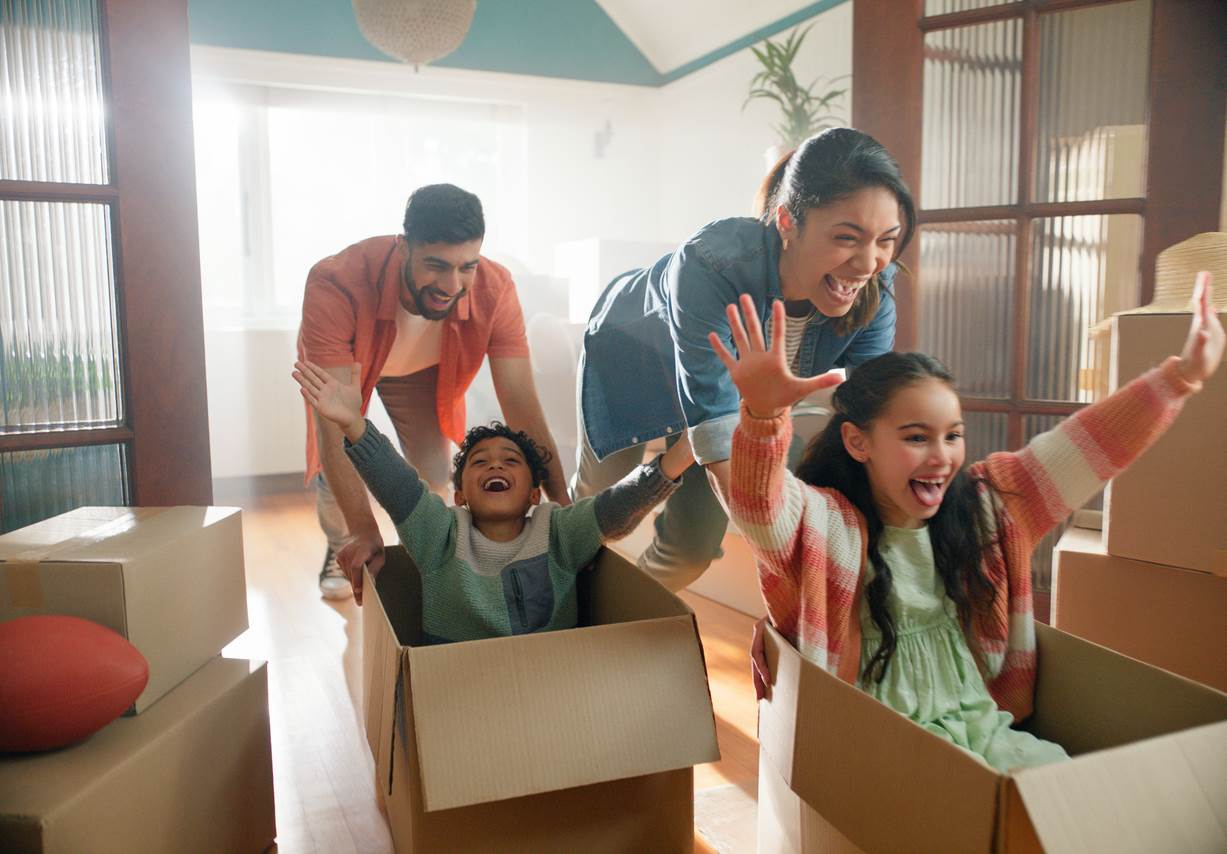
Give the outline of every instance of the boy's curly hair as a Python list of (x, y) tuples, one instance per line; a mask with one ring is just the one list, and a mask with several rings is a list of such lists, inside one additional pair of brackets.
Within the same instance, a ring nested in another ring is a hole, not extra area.
[(490, 438), (501, 437), (508, 439), (516, 444), (524, 455), (526, 463), (532, 475), (532, 484), (534, 488), (540, 485), (548, 476), (548, 465), (552, 458), (551, 453), (541, 447), (523, 431), (515, 431), (500, 421), (493, 421), (488, 425), (478, 425), (468, 431), (453, 458), (453, 485), (456, 490), (462, 490), (461, 481), (466, 462), (474, 447), (480, 442)]

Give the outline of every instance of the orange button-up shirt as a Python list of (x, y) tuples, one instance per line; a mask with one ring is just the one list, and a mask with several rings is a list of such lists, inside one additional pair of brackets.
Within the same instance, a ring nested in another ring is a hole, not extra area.
[[(362, 413), (366, 411), (395, 339), (402, 264), (406, 256), (405, 243), (394, 235), (365, 239), (315, 264), (307, 276), (297, 349), (298, 355), (323, 367), (347, 366), (355, 362), (361, 363)], [(435, 406), (441, 433), (458, 444), (462, 441), (466, 422), (464, 395), (486, 357), (527, 357), (529, 353), (523, 317), (510, 273), (503, 266), (480, 256), (473, 285), (444, 320)], [(307, 405), (306, 480), (321, 471), (313, 418)]]

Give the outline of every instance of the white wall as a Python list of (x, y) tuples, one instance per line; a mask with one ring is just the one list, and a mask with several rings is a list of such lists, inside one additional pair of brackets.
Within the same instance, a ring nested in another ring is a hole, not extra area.
[[(524, 115), (525, 174), (508, 176), (508, 188), (523, 201), (518, 220), (488, 234), (484, 253), (510, 267), (520, 280), (526, 314), (546, 310), (567, 318), (566, 284), (551, 280), (558, 245), (593, 238), (651, 246), (652, 262), (660, 246), (677, 244), (710, 219), (750, 214), (754, 193), (765, 172), (764, 151), (774, 143), (774, 108), (760, 100), (740, 109), (757, 64), (747, 48), (661, 89), (558, 80), (428, 67), (417, 70), (387, 63), (316, 58), (197, 46), (191, 50), (196, 80), (351, 91), (375, 91), (515, 104)], [(231, 324), (205, 330), (213, 477), (253, 476), (302, 471), (305, 431), (301, 401), (291, 377), (295, 329), (247, 329)], [(797, 65), (803, 80), (851, 72), (851, 4), (843, 4), (816, 17)], [(488, 419), (495, 412), (487, 378), (482, 377), (470, 402), (470, 422)], [(573, 413), (561, 402), (549, 416), (561, 434), (574, 433)], [(321, 257), (336, 247), (321, 247)], [(569, 381), (552, 375), (555, 384)]]
[[(778, 107), (763, 99), (755, 99), (742, 110), (749, 83), (759, 66), (748, 47), (661, 89), (655, 105), (660, 133), (659, 235), (663, 239), (678, 241), (712, 219), (752, 214), (753, 198), (767, 168), (763, 154), (777, 141), (772, 127), (777, 123)], [(828, 79), (851, 73), (852, 3), (843, 3), (801, 25), (813, 25), (797, 58), (797, 78), (806, 83), (820, 75)], [(843, 98), (842, 118), (850, 120), (851, 91)]]

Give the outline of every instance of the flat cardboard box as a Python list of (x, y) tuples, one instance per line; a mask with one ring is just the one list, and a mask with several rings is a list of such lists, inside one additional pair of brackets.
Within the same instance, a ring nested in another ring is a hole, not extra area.
[[(834, 838), (834, 851), (1047, 852), (1058, 854), (1091, 852), (1227, 851), (1227, 695), (1046, 626), (1036, 624), (1040, 668), (1035, 711), (1026, 728), (1065, 747), (1075, 759), (1003, 775), (805, 659), (773, 629), (768, 629), (766, 649), (773, 680), (770, 699), (760, 702), (759, 735), (761, 746), (759, 852), (816, 852)], [(771, 773), (778, 774), (782, 784), (772, 785)]]
[(38, 614), (70, 615), (91, 620), (122, 634), (144, 655), (149, 665), (149, 682), (133, 707), (140, 713), (215, 656), (248, 627), (241, 519), (238, 508), (208, 507), (135, 508), (85, 507), (0, 536), (0, 621)]
[[(1104, 533), (1108, 554), (1227, 576), (1227, 371), (1220, 371), (1204, 383), (1204, 389), (1187, 401), (1179, 418), (1151, 449), (1108, 485), (1104, 498)], [(1121, 314), (1112, 318), (1110, 388), (1116, 389), (1181, 350), (1189, 332), (1191, 314)], [(1227, 324), (1227, 313), (1220, 313), (1220, 320)]]
[(718, 759), (714, 718), (695, 618), (686, 605), (627, 561), (606, 550), (580, 578), (581, 628), (434, 646), (417, 646), (421, 622), (420, 579), (406, 552), (392, 547), (376, 583), (367, 575), (363, 619), (366, 733), (376, 764), (376, 785), (385, 801), (395, 847), (400, 852), (562, 852), (691, 851), (693, 844), (693, 765)]
[(134, 854), (163, 851), (256, 854), (274, 843), (275, 823), (266, 670), (264, 663), (216, 657), (144, 714), (117, 719), (81, 744), (45, 754), (0, 755), (0, 850), (13, 854)]
[(1054, 627), (1223, 691), (1227, 691), (1227, 578), (1109, 555), (1098, 533), (1071, 528), (1064, 534), (1054, 551), (1052, 607)]

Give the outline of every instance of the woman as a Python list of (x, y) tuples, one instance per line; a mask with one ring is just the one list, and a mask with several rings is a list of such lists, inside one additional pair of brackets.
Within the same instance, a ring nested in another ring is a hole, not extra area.
[(914, 202), (891, 155), (871, 137), (853, 129), (837, 128), (812, 136), (765, 178), (761, 219), (735, 218), (713, 221), (650, 268), (630, 272), (615, 279), (598, 300), (587, 329), (579, 371), (579, 450), (573, 497), (590, 495), (618, 481), (642, 461), (644, 443), (663, 436), (669, 444), (687, 434), (700, 468), (692, 466), (657, 518), (654, 541), (639, 559), (639, 566), (674, 591), (688, 586), (718, 556), (725, 529), (731, 439), (738, 420), (740, 396), (706, 337), (711, 332), (731, 343), (725, 307), (747, 293), (765, 326), (774, 300), (785, 301), (787, 356), (794, 375), (803, 380), (839, 367), (852, 368), (892, 348), (895, 328), (894, 263), (914, 232)]

